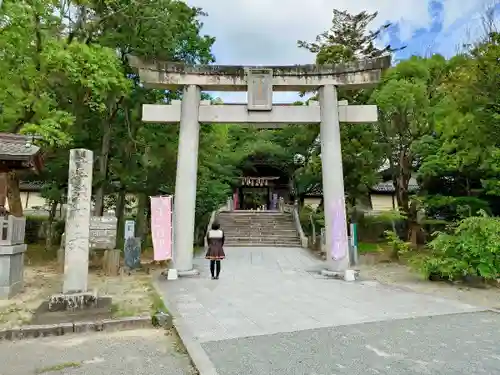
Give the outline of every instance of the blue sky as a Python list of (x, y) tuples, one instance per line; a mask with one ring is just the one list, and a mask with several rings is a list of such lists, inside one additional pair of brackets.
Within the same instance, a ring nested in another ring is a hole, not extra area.
[[(297, 47), (297, 40), (313, 40), (317, 35), (330, 27), (333, 8), (347, 10), (352, 13), (364, 10), (371, 12), (378, 11), (379, 15), (372, 25), (376, 27), (390, 21), (392, 26), (379, 43), (389, 43), (393, 46), (407, 45), (406, 49), (395, 55), (396, 60), (405, 58), (413, 54), (424, 55), (439, 53), (449, 57), (456, 53), (463, 43), (472, 42), (482, 31), (481, 17), (486, 9), (496, 4), (497, 20), (500, 13), (500, 0), (306, 0), (188, 0), (189, 4), (203, 8), (209, 15), (203, 19), (204, 25), (203, 32), (216, 37), (216, 41), (213, 51), (219, 65), (286, 65), (314, 63), (314, 55)], [(211, 93), (215, 96), (219, 96), (226, 102), (246, 102), (246, 93)], [(278, 93), (274, 95), (274, 102), (291, 102), (297, 99), (297, 93)]]

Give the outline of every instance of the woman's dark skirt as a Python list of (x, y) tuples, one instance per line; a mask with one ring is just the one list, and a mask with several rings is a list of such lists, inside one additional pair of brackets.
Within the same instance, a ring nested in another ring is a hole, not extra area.
[(225, 258), (225, 254), (223, 248), (219, 246), (209, 246), (205, 258), (211, 260), (221, 260)]

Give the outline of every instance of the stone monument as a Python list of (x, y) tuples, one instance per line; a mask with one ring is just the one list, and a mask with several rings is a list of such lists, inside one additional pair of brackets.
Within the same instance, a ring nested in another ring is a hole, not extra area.
[[(72, 311), (90, 308), (99, 308), (97, 293), (88, 291), (88, 275), (90, 240), (91, 203), (92, 190), (93, 152), (85, 149), (73, 149), (70, 151), (66, 219), (64, 241), (64, 272), (62, 293), (52, 296), (48, 303), (48, 311)], [(111, 302), (106, 299), (105, 305)]]
[(89, 232), (91, 213), (92, 179), (93, 167), (93, 155), (92, 151), (83, 149), (73, 149), (70, 152), (66, 218), (65, 233), (65, 259), (64, 274), (63, 293), (67, 295), (78, 293), (86, 293), (88, 284), (88, 270), (90, 239), (90, 230)]

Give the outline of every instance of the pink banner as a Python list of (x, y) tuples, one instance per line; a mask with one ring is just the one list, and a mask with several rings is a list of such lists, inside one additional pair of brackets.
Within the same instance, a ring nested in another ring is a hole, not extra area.
[(172, 249), (173, 245), (172, 230), (172, 196), (164, 196), (160, 197), (150, 197), (151, 201), (151, 226), (154, 255), (154, 260), (157, 261), (172, 259)]

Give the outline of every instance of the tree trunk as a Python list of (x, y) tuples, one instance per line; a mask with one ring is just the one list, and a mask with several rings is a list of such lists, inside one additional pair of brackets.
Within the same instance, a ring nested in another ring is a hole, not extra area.
[(124, 235), (123, 237), (124, 229), (124, 216), (126, 200), (126, 192), (124, 188), (120, 187), (117, 200), (116, 207), (116, 211), (115, 215), (118, 219), (117, 228), (117, 243), (116, 247), (119, 249), (123, 249), (124, 243)]
[(411, 175), (411, 169), (412, 165), (410, 152), (407, 148), (403, 147), (399, 153), (398, 169), (397, 173), (393, 177), (393, 182), (395, 187), (396, 199), (399, 211), (403, 213), (406, 217), (405, 224), (405, 228), (398, 235), (402, 237), (406, 240), (410, 239), (411, 231), (408, 229), (412, 226), (411, 224), (412, 218), (411, 218), (409, 194), (408, 188)]
[(98, 165), (98, 172), (99, 184), (96, 191), (95, 198), (95, 216), (102, 216), (104, 209), (104, 202), (105, 188), (107, 179), (108, 171), (108, 164), (110, 147), (111, 135), (111, 122), (107, 122), (105, 125), (103, 138), (101, 142), (101, 152)]
[(112, 249), (114, 250), (106, 250), (104, 254), (103, 261), (103, 268), (106, 276), (118, 276), (119, 272), (121, 251), (117, 249)]
[(20, 183), (18, 174), (14, 171), (7, 172), (7, 195), (9, 206), (9, 210), (10, 214), (16, 217), (23, 217), (23, 210), (20, 193), (19, 183)]
[(147, 207), (148, 199), (147, 195), (143, 193), (139, 193), (138, 196), (137, 219), (136, 217), (136, 231), (135, 236), (140, 238), (142, 241), (146, 230), (146, 211)]
[(49, 214), (48, 223), (47, 221), (46, 239), (45, 250), (48, 251), (52, 248), (52, 243), (54, 235), (54, 220), (57, 210), (58, 202), (56, 201), (51, 201), (51, 206)]

